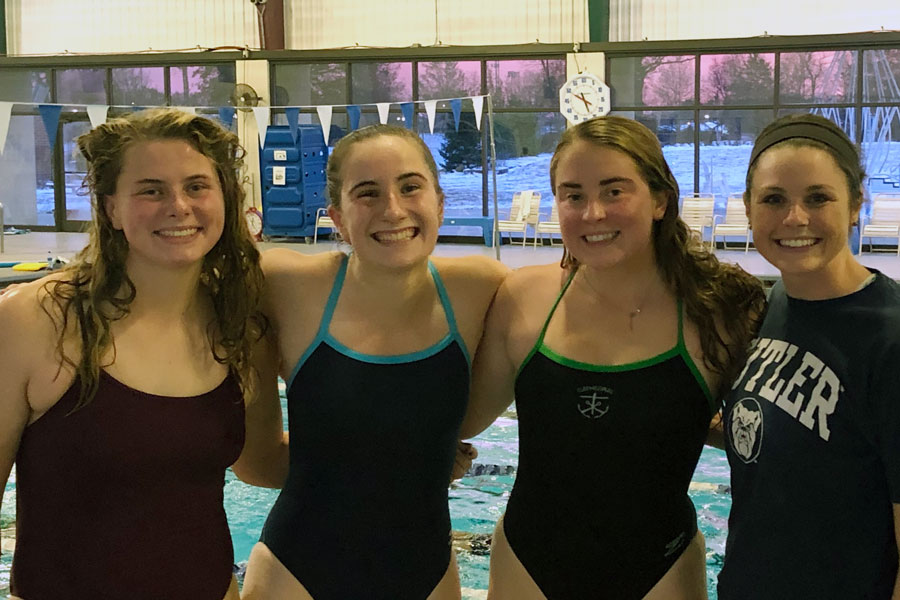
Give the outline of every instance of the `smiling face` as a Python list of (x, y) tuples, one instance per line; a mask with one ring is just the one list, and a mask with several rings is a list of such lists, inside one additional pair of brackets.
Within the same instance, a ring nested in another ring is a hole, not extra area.
[(653, 262), (652, 226), (654, 221), (662, 218), (665, 211), (665, 203), (653, 194), (632, 159), (622, 152), (584, 140), (577, 140), (560, 152), (554, 176), (562, 236), (568, 252), (581, 263), (598, 269)]
[(330, 207), (329, 212), (344, 239), (350, 243), (359, 259), (394, 267), (404, 267), (426, 260), (435, 247), (443, 213), (443, 194), (438, 192), (430, 170), (422, 156), (420, 148), (410, 140), (394, 135), (380, 135), (354, 143), (344, 158), (340, 173), (340, 208)]
[(116, 192), (105, 198), (104, 206), (114, 227), (123, 232), (129, 246), (127, 262), (131, 265), (139, 262), (168, 267), (198, 266), (220, 238), (224, 225), (224, 198), (219, 181), (211, 161), (183, 140), (152, 140), (133, 143), (125, 150), (122, 169), (116, 181)]
[(747, 211), (753, 231), (755, 246), (766, 259), (780, 270), (786, 286), (813, 290), (824, 282), (841, 282), (847, 264), (854, 262), (848, 244), (849, 227), (858, 218), (859, 208), (852, 209), (847, 178), (829, 153), (815, 147), (786, 145), (774, 147), (764, 152), (758, 160), (752, 180)]

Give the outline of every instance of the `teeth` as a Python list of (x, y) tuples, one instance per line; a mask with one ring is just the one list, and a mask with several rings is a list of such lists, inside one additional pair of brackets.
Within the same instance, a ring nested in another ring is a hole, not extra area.
[(195, 234), (198, 230), (198, 228), (187, 228), (189, 229), (167, 230), (161, 230), (157, 232), (160, 235), (166, 237), (184, 237), (189, 236)]
[(400, 231), (390, 232), (379, 232), (374, 234), (374, 237), (381, 242), (392, 242), (409, 240), (413, 238), (416, 232), (415, 228), (409, 228)]
[(795, 248), (803, 247), (807, 247), (812, 245), (816, 243), (815, 239), (806, 238), (802, 239), (783, 239), (779, 241), (779, 245)]
[(607, 241), (613, 239), (619, 232), (611, 232), (609, 233), (590, 235), (585, 236), (585, 239), (589, 242), (598, 242)]

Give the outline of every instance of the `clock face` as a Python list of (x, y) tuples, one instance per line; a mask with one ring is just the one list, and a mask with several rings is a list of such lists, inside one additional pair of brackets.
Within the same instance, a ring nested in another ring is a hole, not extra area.
[(610, 99), (609, 88), (595, 75), (588, 73), (582, 73), (575, 76), (565, 83), (560, 90), (560, 111), (571, 123), (578, 123), (596, 116), (607, 114), (610, 109)]
[(255, 207), (251, 207), (246, 211), (245, 216), (249, 231), (254, 238), (259, 239), (263, 228), (263, 222), (261, 213)]

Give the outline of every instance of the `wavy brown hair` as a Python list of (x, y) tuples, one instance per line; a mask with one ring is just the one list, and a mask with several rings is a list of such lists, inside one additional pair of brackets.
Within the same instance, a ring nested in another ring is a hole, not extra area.
[[(125, 270), (129, 246), (122, 231), (115, 228), (104, 206), (105, 197), (115, 193), (126, 150), (135, 143), (160, 140), (184, 140), (213, 163), (224, 197), (224, 226), (221, 238), (203, 259), (200, 280), (212, 303), (214, 315), (207, 327), (208, 340), (216, 361), (227, 366), (247, 396), (253, 386), (249, 357), (252, 346), (267, 329), (267, 320), (258, 310), (263, 280), (258, 251), (249, 233), (243, 214), (244, 194), (238, 175), (245, 154), (237, 136), (211, 120), (175, 109), (152, 109), (113, 119), (76, 139), (78, 147), (88, 164), (84, 185), (91, 193), (92, 213), (88, 243), (60, 276), (44, 284), (43, 308), (54, 321), (59, 336), (57, 348), (61, 363), (72, 367), (80, 384), (80, 395), (76, 410), (89, 403), (97, 392), (102, 359), (111, 348), (115, 351), (111, 323), (127, 316), (138, 291)], [(77, 334), (80, 345), (80, 356), (68, 356), (63, 349), (68, 331)]]
[[(666, 206), (663, 218), (653, 223), (652, 234), (655, 263), (667, 285), (683, 303), (687, 317), (697, 325), (705, 363), (708, 368), (722, 377), (723, 384), (730, 383), (743, 365), (747, 347), (755, 335), (765, 308), (765, 296), (759, 281), (736, 265), (722, 264), (711, 252), (706, 250), (678, 215), (679, 190), (677, 182), (665, 160), (659, 141), (649, 129), (636, 121), (615, 116), (593, 118), (567, 129), (561, 137), (550, 163), (551, 186), (556, 194), (555, 177), (561, 154), (568, 146), (580, 140), (621, 152), (631, 158), (653, 194), (665, 198)], [(561, 265), (565, 269), (577, 269), (578, 261), (565, 249)]]

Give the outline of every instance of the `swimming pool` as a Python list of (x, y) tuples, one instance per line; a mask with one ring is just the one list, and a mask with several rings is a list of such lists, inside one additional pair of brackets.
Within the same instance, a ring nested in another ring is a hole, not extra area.
[[(731, 499), (728, 489), (729, 471), (724, 452), (705, 447), (691, 486), (690, 495), (697, 509), (699, 527), (706, 538), (708, 586), (711, 600), (716, 600), (715, 582), (724, 554), (727, 520)], [(503, 511), (514, 481), (514, 475), (497, 475), (484, 474), (465, 477), (452, 485), (449, 494), (453, 531), (473, 534), (490, 534)], [(257, 488), (241, 483), (230, 470), (226, 473), (225, 506), (233, 539), (236, 563), (245, 564), (252, 547), (256, 542), (265, 519), (279, 491)], [(517, 461), (518, 447), (518, 426), (514, 412), (508, 412), (473, 441), (480, 452), (475, 464), (515, 467)], [(489, 557), (477, 543), (474, 552), (460, 550), (458, 557), (464, 600), (484, 599), (487, 590)], [(13, 473), (4, 493), (1, 526), (15, 518), (15, 473)], [(11, 555), (5, 552), (0, 559), (0, 595), (8, 592)]]

